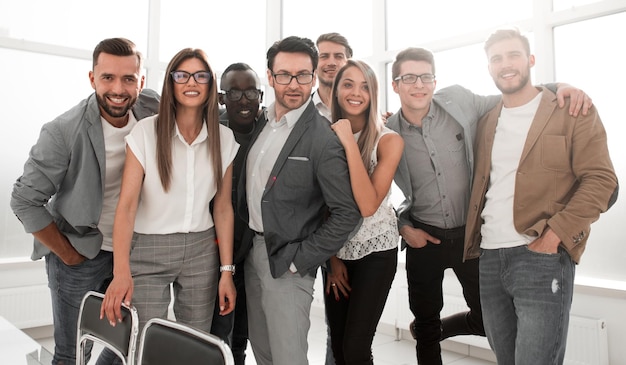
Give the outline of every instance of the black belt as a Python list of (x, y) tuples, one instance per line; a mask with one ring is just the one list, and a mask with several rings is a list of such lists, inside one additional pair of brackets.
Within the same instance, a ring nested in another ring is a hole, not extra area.
[(411, 222), (413, 223), (414, 228), (418, 228), (423, 230), (429, 234), (437, 238), (442, 239), (446, 239), (450, 240), (463, 238), (465, 234), (465, 226), (458, 227), (449, 229), (444, 229), (426, 224), (415, 220), (411, 218)]
[(254, 235), (263, 236), (264, 236), (264, 233), (262, 232), (254, 231), (254, 230), (252, 231), (256, 234)]

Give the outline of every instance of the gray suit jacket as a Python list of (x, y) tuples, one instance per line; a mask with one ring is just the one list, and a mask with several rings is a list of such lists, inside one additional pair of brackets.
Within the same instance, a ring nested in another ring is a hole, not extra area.
[[(13, 188), (10, 204), (12, 209), (28, 233), (36, 232), (44, 228), (53, 221), (78, 252), (89, 259), (94, 258), (100, 250), (102, 242), (102, 235), (98, 228), (103, 201), (105, 172), (105, 145), (98, 104), (94, 93), (74, 107), (42, 127), (38, 141), (32, 148), (24, 167), (23, 175), (18, 178)], [(133, 112), (137, 120), (158, 113), (159, 94), (151, 90), (144, 89), (133, 108)], [(48, 248), (36, 240), (31, 258), (35, 261), (50, 252)]]
[[(319, 114), (313, 103), (309, 102), (308, 106), (293, 128), (279, 155), (266, 185), (262, 199), (262, 209), (264, 234), (272, 276), (278, 278), (286, 272), (292, 261), (302, 276), (308, 273), (315, 277), (317, 268), (338, 251), (360, 225), (362, 219), (352, 194), (345, 152), (339, 140), (329, 126), (328, 121)], [(246, 200), (246, 163), (244, 163), (238, 190), (239, 213), (245, 221), (249, 221)], [(264, 118), (251, 143), (252, 145), (265, 124)]]
[[(458, 85), (454, 85), (449, 87), (442, 89), (433, 95), (433, 101), (456, 120), (463, 127), (466, 142), (465, 146), (468, 166), (469, 170), (468, 180), (471, 184), (473, 173), (474, 160), (473, 153), (473, 142), (475, 138), (476, 128), (478, 120), (487, 112), (494, 107), (501, 98), (500, 96), (482, 96), (474, 94), (469, 90)], [(406, 149), (402, 157), (395, 175), (394, 180), (403, 193), (405, 199), (398, 209), (399, 221), (399, 227), (409, 224), (410, 226), (409, 212), (412, 205), (413, 195), (408, 163), (405, 155)], [(387, 126), (388, 127), (403, 136), (400, 127), (400, 110), (388, 119)], [(406, 248), (406, 242), (402, 239), (402, 248)]]

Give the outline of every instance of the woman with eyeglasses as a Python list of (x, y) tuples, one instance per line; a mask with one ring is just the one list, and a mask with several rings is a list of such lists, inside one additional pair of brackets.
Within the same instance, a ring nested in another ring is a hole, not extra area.
[[(210, 331), (217, 291), (221, 314), (228, 314), (234, 309), (236, 292), (233, 281), (233, 230), (234, 218), (231, 200), (232, 162), (238, 149), (232, 131), (218, 122), (217, 86), (214, 74), (203, 50), (187, 48), (178, 52), (168, 64), (159, 107), (159, 114), (139, 121), (125, 140), (127, 150), (119, 201), (117, 206), (113, 230), (114, 278), (106, 292), (100, 316), (106, 316), (112, 325), (121, 320), (120, 303), (133, 304), (137, 309), (141, 328), (153, 317), (167, 318), (171, 285), (174, 293), (173, 311), (177, 320), (207, 332)], [(208, 209), (212, 199), (214, 203), (213, 210)]]
[(353, 238), (344, 245), (330, 261), (330, 270), (327, 275), (325, 303), (330, 330), (333, 354), (337, 365), (350, 364), (373, 364), (371, 345), (396, 271), (397, 259), (397, 248), (399, 237), (395, 213), (389, 200), (391, 184), (403, 150), (403, 139), (396, 133), (385, 127), (377, 106), (378, 94), (378, 84), (374, 71), (363, 61), (350, 60), (338, 72), (333, 83), (331, 111), (333, 123), (332, 127), (345, 148), (354, 198), (364, 219), (360, 228)]

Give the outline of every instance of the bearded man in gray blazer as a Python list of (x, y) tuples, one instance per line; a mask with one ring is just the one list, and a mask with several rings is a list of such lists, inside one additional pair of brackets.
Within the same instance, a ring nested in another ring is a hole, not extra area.
[[(52, 300), (55, 348), (52, 364), (75, 364), (77, 324), (82, 297), (90, 290), (104, 292), (112, 277), (112, 229), (114, 212), (118, 199), (125, 153), (124, 137), (139, 119), (155, 114), (158, 110), (159, 97), (153, 90), (142, 91), (145, 77), (141, 75), (142, 57), (133, 42), (122, 38), (103, 39), (93, 51), (93, 69), (88, 73), (94, 93), (71, 109), (43, 126), (37, 143), (32, 147), (22, 175), (14, 185), (10, 205), (28, 233), (32, 233), (35, 239), (32, 259), (36, 260), (45, 256), (49, 284)], [(112, 352), (103, 351), (101, 359), (110, 359)]]
[(245, 264), (245, 276), (249, 326), (249, 338), (258, 365), (307, 365), (307, 336), (310, 325), (309, 314), (313, 296), (313, 286), (317, 269), (342, 247), (362, 221), (351, 191), (345, 152), (329, 124), (317, 111), (310, 97), (314, 85), (318, 54), (313, 42), (307, 38), (288, 37), (275, 43), (267, 52), (268, 66), (267, 74), (269, 85), (274, 88), (275, 102), (267, 108), (266, 124), (260, 125), (249, 149), (238, 192), (246, 192), (239, 197), (239, 212), (256, 233), (251, 250)]

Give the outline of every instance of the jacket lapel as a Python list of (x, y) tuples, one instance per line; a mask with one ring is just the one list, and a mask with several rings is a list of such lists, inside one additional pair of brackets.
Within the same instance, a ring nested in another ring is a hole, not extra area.
[(550, 117), (557, 106), (555, 96), (553, 93), (544, 88), (543, 91), (540, 103), (530, 128), (528, 134), (520, 160), (520, 165), (528, 155), (538, 140), (546, 126)]
[(308, 128), (313, 116), (312, 112), (318, 113), (313, 103), (309, 101), (309, 104), (300, 118), (295, 124), (277, 158), (267, 182), (264, 191), (264, 195), (267, 194), (272, 187), (278, 175), (291, 153), (305, 133)]
[(101, 121), (100, 111), (97, 104), (95, 92), (89, 99), (88, 102), (87, 112), (85, 118), (89, 125), (87, 132), (93, 148), (99, 167), (100, 171), (101, 185), (104, 190), (105, 182), (105, 173), (106, 169), (105, 162), (105, 148), (103, 128)]

